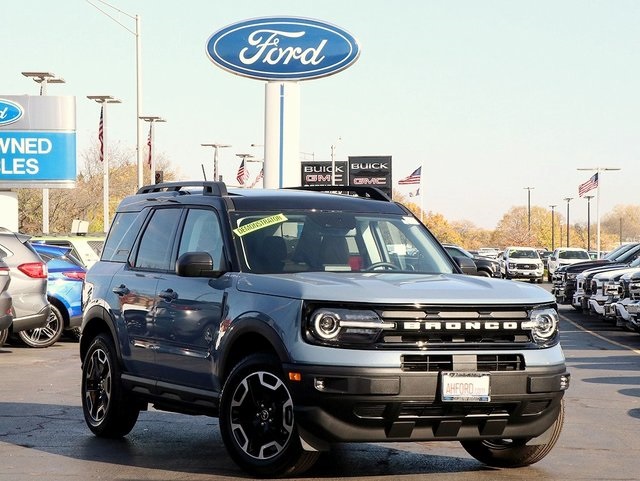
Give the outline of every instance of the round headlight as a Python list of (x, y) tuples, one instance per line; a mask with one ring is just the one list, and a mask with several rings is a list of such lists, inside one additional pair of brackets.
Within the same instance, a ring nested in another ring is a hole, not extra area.
[(321, 338), (326, 340), (333, 339), (337, 336), (340, 330), (340, 320), (336, 313), (331, 311), (320, 310), (315, 313), (312, 324), (315, 332)]
[(532, 310), (530, 313), (530, 320), (524, 323), (522, 327), (531, 329), (533, 339), (536, 343), (545, 345), (556, 338), (558, 331), (558, 315), (556, 309), (549, 308), (545, 309)]

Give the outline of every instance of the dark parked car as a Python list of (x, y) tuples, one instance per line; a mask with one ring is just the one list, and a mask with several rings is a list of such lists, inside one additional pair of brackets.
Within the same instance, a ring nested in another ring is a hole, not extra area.
[(6, 339), (13, 320), (12, 307), (12, 299), (8, 289), (10, 285), (10, 271), (8, 265), (0, 259), (0, 348), (6, 340)]
[(443, 246), (452, 258), (466, 257), (473, 260), (476, 266), (477, 271), (477, 275), (488, 277), (494, 277), (499, 278), (501, 277), (500, 262), (489, 257), (474, 255), (462, 248), (462, 247), (450, 244), (443, 244)]
[(230, 191), (220, 182), (175, 182), (148, 186), (120, 202), (99, 260), (87, 273), (83, 295), (83, 320), (79, 354), (82, 362), (81, 398), (86, 424), (95, 435), (110, 438), (127, 435), (149, 403), (157, 409), (219, 417), (220, 434), (231, 459), (255, 477), (295, 477), (309, 468), (334, 442), (457, 441), (475, 458), (492, 466), (517, 467), (535, 463), (549, 453), (560, 435), (564, 417), (563, 397), (570, 381), (559, 339), (555, 299), (543, 289), (508, 281), (463, 275), (463, 268), (476, 269), (471, 259), (461, 258), (454, 262), (437, 240), (409, 210), (372, 187), (324, 187), (356, 195), (287, 189), (275, 190), (238, 189)]
[(51, 309), (47, 325), (43, 327), (24, 331), (24, 336), (28, 336), (31, 343), (40, 347), (46, 347), (52, 345), (60, 338), (64, 331), (79, 330), (82, 318), (82, 308), (81, 304), (82, 286), (86, 271), (81, 262), (70, 254), (71, 247), (66, 247), (36, 243), (33, 243), (33, 247), (47, 265), (48, 275), (47, 296)]
[(11, 279), (10, 291), (13, 301), (14, 318), (8, 334), (17, 334), (23, 342), (32, 347), (41, 347), (32, 343), (30, 337), (24, 331), (43, 327), (47, 324), (50, 308), (46, 295), (47, 283), (47, 269), (45, 264), (29, 243), (30, 236), (15, 233), (0, 227), (0, 256), (9, 267)]

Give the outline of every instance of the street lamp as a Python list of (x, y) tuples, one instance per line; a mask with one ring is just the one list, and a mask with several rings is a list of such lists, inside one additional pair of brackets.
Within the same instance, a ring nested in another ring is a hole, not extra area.
[(109, 225), (109, 168), (107, 142), (107, 131), (106, 127), (107, 121), (107, 111), (106, 104), (114, 103), (121, 103), (121, 101), (109, 95), (92, 95), (87, 98), (101, 104), (101, 115), (98, 136), (100, 143), (100, 156), (103, 163), (103, 232), (107, 233)]
[(590, 204), (591, 200), (594, 196), (592, 195), (590, 196), (584, 196), (587, 200), (588, 204), (587, 209), (587, 237), (588, 235), (587, 244), (587, 250), (590, 251)]
[(536, 187), (525, 187), (524, 189), (528, 191), (528, 232), (530, 235), (531, 231), (531, 190), (535, 188)]
[(232, 146), (228, 144), (212, 143), (202, 143), (201, 146), (210, 147), (214, 149), (213, 175), (213, 180), (216, 181), (222, 180), (218, 174), (218, 150), (222, 148), (227, 148)]
[(596, 212), (597, 222), (597, 258), (600, 258), (601, 247), (600, 226), (600, 214), (599, 210), (600, 202), (600, 172), (607, 171), (617, 171), (622, 169), (613, 167), (591, 167), (589, 168), (578, 168), (577, 171), (595, 171), (597, 176), (597, 194)]
[[(42, 96), (46, 95), (47, 85), (50, 83), (65, 83), (65, 80), (50, 72), (21, 72), (23, 76), (30, 78), (40, 85), (40, 91), (39, 95)], [(44, 235), (49, 233), (49, 188), (43, 188), (42, 191), (43, 195), (42, 206), (42, 228)]]
[(570, 207), (569, 209), (570, 201), (574, 199), (572, 198), (569, 197), (562, 199), (567, 202), (567, 217), (566, 226), (567, 230), (566, 234), (567, 242), (566, 246), (569, 247), (570, 229), (570, 222), (569, 217)]
[(148, 146), (149, 150), (148, 157), (148, 162), (151, 174), (150, 177), (150, 184), (155, 184), (155, 160), (153, 156), (153, 124), (159, 122), (166, 122), (166, 120), (161, 117), (157, 116), (140, 116), (139, 119), (149, 123), (149, 127)]
[(555, 212), (555, 207), (557, 207), (557, 205), (550, 205), (552, 216), (552, 249), (550, 250), (554, 251), (555, 249), (555, 220), (554, 216)]
[(135, 30), (128, 28), (119, 21), (89, 0), (85, 0), (91, 5), (99, 11), (122, 27), (130, 33), (134, 35), (135, 40), (136, 79), (136, 146), (137, 168), (137, 178), (138, 188), (143, 187), (143, 171), (141, 137), (141, 124), (140, 124), (142, 105), (142, 82), (141, 78), (142, 74), (141, 57), (141, 34), (140, 17), (136, 14), (135, 16), (125, 12), (103, 0), (99, 0), (101, 4), (109, 7), (115, 11), (126, 16), (135, 21)]

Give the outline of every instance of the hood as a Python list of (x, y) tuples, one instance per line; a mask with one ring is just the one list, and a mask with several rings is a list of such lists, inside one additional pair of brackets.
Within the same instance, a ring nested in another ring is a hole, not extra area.
[(609, 264), (612, 262), (604, 258), (599, 260), (579, 262), (574, 264), (564, 265), (558, 268), (558, 271), (570, 272), (572, 273), (581, 272), (588, 269)]
[(606, 265), (597, 266), (583, 271), (579, 275), (585, 278), (591, 278), (595, 275), (601, 273), (606, 272), (617, 269), (623, 268), (627, 268), (628, 266), (627, 264), (615, 263), (610, 263)]
[(621, 277), (626, 274), (630, 275), (636, 272), (640, 272), (640, 267), (620, 267), (602, 271), (601, 271), (594, 275), (593, 276), (594, 279), (603, 280), (611, 279), (614, 280)]
[(242, 274), (237, 283), (238, 290), (254, 293), (308, 300), (342, 302), (397, 304), (415, 303), (426, 304), (454, 304), (493, 305), (497, 304), (528, 305), (555, 302), (555, 298), (541, 287), (521, 282), (458, 274), (441, 274), (433, 275), (398, 273), (349, 273), (316, 272), (312, 273), (278, 274), (270, 275)]

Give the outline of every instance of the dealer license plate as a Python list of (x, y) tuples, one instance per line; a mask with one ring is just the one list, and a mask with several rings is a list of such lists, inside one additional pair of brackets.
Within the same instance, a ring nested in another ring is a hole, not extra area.
[(490, 402), (490, 373), (464, 372), (442, 372), (442, 386), (441, 397), (442, 401), (465, 402)]

